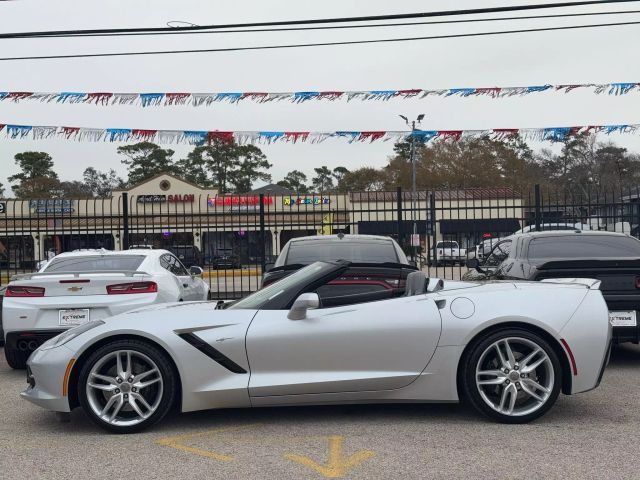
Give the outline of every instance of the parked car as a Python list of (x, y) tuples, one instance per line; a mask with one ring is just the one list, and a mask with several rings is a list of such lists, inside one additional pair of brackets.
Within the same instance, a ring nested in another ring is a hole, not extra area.
[(184, 412), (207, 409), (291, 405), (388, 402), (452, 402), (464, 397), (473, 408), (494, 420), (507, 423), (524, 423), (538, 418), (550, 409), (560, 393), (573, 394), (597, 388), (608, 358), (611, 331), (606, 306), (594, 280), (585, 279), (562, 283), (488, 283), (483, 285), (426, 278), (424, 272), (411, 272), (405, 291), (346, 295), (321, 290), (354, 266), (348, 261), (313, 263), (223, 309), (212, 309), (212, 303), (173, 304), (90, 322), (47, 341), (28, 359), (28, 386), (21, 397), (47, 409), (66, 413), (79, 406), (99, 426), (118, 433), (137, 432), (158, 422), (176, 407)]
[(438, 266), (444, 265), (447, 263), (464, 265), (466, 263), (467, 253), (466, 249), (460, 247), (457, 241), (438, 241), (435, 246), (435, 265)]
[(73, 326), (146, 306), (165, 302), (207, 300), (209, 287), (201, 278), (202, 269), (195, 265), (188, 271), (172, 253), (165, 250), (136, 250), (116, 251), (100, 250), (88, 251), (62, 253), (51, 260), (41, 272), (18, 275), (7, 286), (2, 307), (6, 359), (11, 368), (24, 368), (27, 358), (40, 344)]
[[(579, 222), (569, 222), (571, 221), (564, 222), (560, 221), (558, 222), (548, 223), (544, 223), (540, 224), (540, 231), (555, 231), (578, 230), (583, 231), (588, 230), (592, 230), (591, 225)], [(537, 231), (537, 228), (535, 224), (531, 224), (513, 233), (517, 234), (533, 232)]]
[(610, 311), (610, 321), (613, 327), (613, 338), (617, 343), (628, 342), (640, 343), (640, 330), (637, 319), (640, 308), (640, 241), (625, 234), (593, 231), (554, 231), (515, 235), (497, 244), (493, 251), (482, 265), (470, 264), (474, 269), (462, 278), (480, 280), (493, 279), (520, 280), (539, 280), (581, 277), (593, 278), (601, 282), (600, 288)]
[(229, 248), (230, 249), (217, 249), (214, 253), (211, 260), (211, 267), (218, 269), (237, 269), (241, 268), (241, 264), (239, 256), (234, 253), (233, 249)]
[(355, 293), (369, 291), (391, 289), (403, 289), (407, 275), (415, 270), (398, 244), (390, 237), (367, 235), (353, 235), (338, 234), (334, 235), (301, 237), (289, 240), (282, 249), (274, 265), (263, 274), (262, 283), (263, 288), (289, 275), (302, 267), (318, 261), (346, 260), (360, 265), (351, 267), (343, 277), (336, 279), (330, 284), (346, 293)]
[(4, 332), (2, 322), (2, 305), (6, 288), (6, 286), (2, 287), (0, 287), (0, 346), (4, 346)]
[(197, 246), (193, 245), (173, 245), (166, 248), (171, 252), (185, 265), (194, 265), (201, 266), (204, 264), (202, 255), (200, 250)]

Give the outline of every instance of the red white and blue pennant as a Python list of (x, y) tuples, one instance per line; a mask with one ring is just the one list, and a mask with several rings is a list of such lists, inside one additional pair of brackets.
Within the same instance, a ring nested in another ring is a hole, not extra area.
[(506, 140), (517, 137), (527, 140), (538, 141), (561, 141), (570, 136), (584, 133), (625, 134), (640, 134), (640, 124), (587, 125), (582, 126), (534, 128), (500, 128), (476, 130), (425, 130), (405, 131), (334, 131), (330, 132), (296, 131), (227, 131), (161, 130), (118, 128), (91, 128), (60, 126), (41, 126), (6, 124), (0, 124), (0, 138), (15, 140), (33, 140), (58, 139), (85, 142), (138, 142), (147, 141), (159, 144), (173, 144), (202, 145), (219, 140), (234, 141), (239, 144), (249, 144), (296, 143), (301, 142), (320, 143), (330, 139), (338, 139), (345, 140), (349, 143), (395, 142), (413, 139), (425, 143), (438, 139), (456, 141), (467, 138), (488, 138), (498, 140)]
[(175, 105), (208, 106), (221, 103), (237, 104), (243, 102), (267, 103), (272, 102), (287, 102), (297, 104), (313, 101), (387, 101), (395, 99), (423, 99), (431, 97), (482, 97), (499, 98), (530, 95), (554, 92), (567, 93), (579, 90), (589, 91), (595, 94), (618, 96), (640, 91), (640, 82), (620, 82), (600, 84), (552, 84), (512, 87), (489, 87), (467, 88), (387, 90), (270, 92), (231, 92), (197, 93), (174, 92), (154, 93), (78, 92), (34, 92), (0, 91), (0, 102), (15, 102), (38, 101), (47, 103), (109, 105), (135, 105), (143, 107), (171, 106)]

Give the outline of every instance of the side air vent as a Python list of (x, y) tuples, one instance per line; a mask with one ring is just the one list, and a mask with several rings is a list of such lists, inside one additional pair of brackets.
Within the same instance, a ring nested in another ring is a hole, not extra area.
[(225, 368), (234, 373), (241, 374), (247, 374), (246, 370), (229, 358), (227, 357), (193, 333), (181, 333), (177, 335), (210, 358)]

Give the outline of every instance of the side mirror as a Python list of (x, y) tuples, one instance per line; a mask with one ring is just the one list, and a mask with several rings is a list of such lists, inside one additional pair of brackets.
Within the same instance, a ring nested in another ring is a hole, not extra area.
[(487, 273), (480, 266), (480, 261), (476, 258), (471, 258), (466, 261), (466, 266), (471, 269), (474, 269), (480, 273)]
[(318, 295), (315, 293), (304, 293), (299, 296), (295, 301), (292, 306), (287, 316), (288, 319), (293, 320), (302, 320), (307, 318), (307, 309), (313, 309), (318, 308), (320, 303)]
[(275, 264), (272, 262), (267, 262), (269, 263), (265, 263), (264, 270), (264, 272), (268, 272), (269, 271), (273, 268)]
[(201, 267), (197, 266), (191, 266), (189, 270), (190, 275), (193, 276), (200, 276), (203, 274), (203, 270)]

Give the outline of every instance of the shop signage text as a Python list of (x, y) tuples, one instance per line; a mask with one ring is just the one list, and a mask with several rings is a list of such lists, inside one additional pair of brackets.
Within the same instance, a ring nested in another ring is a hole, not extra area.
[(137, 195), (137, 203), (166, 203), (164, 202), (173, 203), (193, 203), (195, 200), (195, 194), (171, 194), (169, 195)]
[(6, 204), (4, 202), (0, 202), (0, 214), (2, 214), (6, 213)]
[(330, 197), (318, 196), (312, 197), (283, 197), (283, 205), (287, 206), (302, 205), (330, 205)]
[[(254, 195), (252, 196), (224, 196), (208, 197), (208, 206), (212, 207), (217, 206), (251, 206), (260, 204), (260, 195)], [(268, 196), (264, 196), (264, 204), (269, 205), (273, 204), (273, 198)]]
[(45, 199), (43, 200), (31, 200), (29, 204), (34, 213), (71, 213), (75, 211), (74, 206), (74, 200), (66, 199)]

